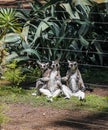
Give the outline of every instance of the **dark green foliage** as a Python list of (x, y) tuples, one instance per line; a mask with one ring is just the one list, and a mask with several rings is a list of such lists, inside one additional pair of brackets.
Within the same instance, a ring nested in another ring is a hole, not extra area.
[(102, 69), (98, 69), (94, 68), (96, 69), (92, 69), (88, 68), (90, 69), (86, 69), (83, 71), (83, 75), (82, 75), (85, 82), (87, 83), (100, 84), (104, 84), (102, 85), (107, 84), (108, 84), (108, 69), (106, 68), (107, 69), (100, 68)]
[[(107, 19), (107, 12), (106, 7), (107, 3), (103, 5), (100, 11), (100, 5), (97, 4), (91, 0), (77, 0), (73, 1), (69, 0), (65, 1), (64, 0), (56, 1), (49, 1), (44, 5), (38, 2), (40, 1), (35, 0), (34, 3), (31, 3), (31, 9), (28, 14), (21, 11), (20, 15), (16, 15), (25, 23), (24, 25), (21, 33), (15, 33), (7, 34), (3, 37), (1, 41), (5, 43), (5, 46), (10, 54), (7, 58), (8, 63), (14, 59), (21, 65), (23, 65), (29, 61), (32, 61), (36, 63), (36, 60), (45, 61), (49, 61), (54, 60), (58, 57), (59, 57), (61, 61), (65, 63), (68, 59), (72, 60), (76, 60), (80, 63), (87, 64), (85, 63), (94, 64), (108, 64), (104, 62), (104, 60), (107, 56), (103, 52), (107, 52), (106, 47), (106, 43), (108, 38), (106, 26), (103, 23), (108, 20)], [(96, 21), (99, 14), (100, 18), (101, 17), (100, 21)], [(100, 26), (99, 22), (103, 22)], [(105, 14), (105, 18), (103, 14), (103, 12)], [(98, 15), (93, 14), (97, 13)]]
[(25, 67), (21, 69), (23, 70), (22, 71), (25, 76), (25, 79), (23, 83), (26, 84), (33, 83), (34, 82), (35, 83), (37, 79), (41, 76), (41, 70), (37, 67), (35, 68), (31, 67), (29, 68)]

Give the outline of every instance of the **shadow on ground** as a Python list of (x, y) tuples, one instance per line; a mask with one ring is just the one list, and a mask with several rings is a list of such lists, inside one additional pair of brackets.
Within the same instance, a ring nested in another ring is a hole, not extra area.
[(61, 119), (59, 119), (52, 123), (54, 124), (52, 125), (64, 127), (68, 127), (72, 128), (72, 130), (75, 130), (73, 129), (77, 130), (108, 130), (108, 106), (107, 108), (102, 111), (104, 112), (100, 112), (96, 113), (94, 112), (90, 114), (90, 113), (85, 116), (83, 116), (85, 115), (79, 112), (79, 116), (76, 115), (75, 119), (72, 114), (73, 112), (71, 113), (70, 111), (70, 117), (68, 117), (66, 116)]

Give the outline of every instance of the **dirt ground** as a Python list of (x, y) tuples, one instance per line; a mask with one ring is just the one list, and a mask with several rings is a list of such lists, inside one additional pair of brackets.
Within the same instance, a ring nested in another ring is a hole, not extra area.
[[(107, 112), (101, 113), (102, 112), (97, 113), (88, 111), (76, 110), (68, 110), (62, 109), (64, 110), (54, 108), (44, 107), (34, 107), (30, 105), (18, 103), (16, 104), (7, 104), (9, 107), (8, 111), (6, 113), (10, 118), (11, 119), (7, 124), (3, 126), (3, 130), (108, 130), (108, 114)], [(93, 93), (94, 95), (94, 93), (101, 96), (105, 96), (108, 95), (108, 89), (104, 89), (96, 88)]]

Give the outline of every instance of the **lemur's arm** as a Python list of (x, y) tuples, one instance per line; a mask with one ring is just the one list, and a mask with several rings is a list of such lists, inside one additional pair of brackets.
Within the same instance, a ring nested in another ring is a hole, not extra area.
[(79, 83), (78, 81), (80, 87), (84, 89), (85, 89), (85, 86), (80, 72), (78, 68), (77, 72), (78, 74), (78, 79)]
[(46, 70), (43, 74), (42, 77), (49, 77), (51, 72), (51, 70), (50, 69)]
[(57, 71), (57, 75), (56, 78), (57, 80), (61, 80), (61, 78), (60, 71)]
[(46, 82), (50, 80), (49, 79), (51, 71), (49, 68), (42, 76), (42, 78), (40, 78), (40, 81)]
[(42, 77), (44, 78), (39, 78), (39, 80), (44, 82), (49, 81), (49, 77)]
[(62, 89), (61, 77), (60, 72), (59, 70), (57, 73), (56, 80), (56, 82), (59, 88)]
[(69, 72), (68, 70), (66, 76), (62, 77), (61, 80), (66, 82), (69, 78)]

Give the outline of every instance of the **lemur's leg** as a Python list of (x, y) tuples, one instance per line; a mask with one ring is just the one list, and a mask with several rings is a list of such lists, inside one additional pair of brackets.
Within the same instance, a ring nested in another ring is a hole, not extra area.
[(39, 79), (38, 80), (36, 83), (36, 88), (35, 86), (36, 90), (33, 94), (32, 92), (32, 95), (40, 95), (40, 93), (39, 89), (41, 88), (45, 88), (46, 84), (46, 81), (49, 81), (49, 78), (48, 77), (44, 77)]
[(36, 88), (35, 92), (32, 93), (33, 96), (36, 96), (41, 94), (39, 90), (44, 84), (42, 81), (38, 80), (36, 83), (35, 90)]
[(52, 95), (50, 91), (48, 89), (40, 88), (39, 90), (41, 93), (49, 98), (50, 97), (52, 97)]
[(59, 96), (60, 92), (61, 94), (61, 89), (58, 89), (54, 92), (53, 92), (52, 96), (53, 98)]
[(40, 85), (41, 85), (45, 84), (41, 81), (39, 79), (36, 83), (36, 88), (35, 86), (36, 89), (40, 87)]
[(57, 85), (58, 86), (60, 87), (58, 88), (62, 88), (62, 84), (60, 80), (58, 80), (56, 81)]
[(84, 100), (85, 98), (85, 93), (80, 90), (78, 92), (72, 93), (72, 96), (75, 96), (79, 98), (79, 100)]
[(62, 85), (62, 91), (65, 96), (65, 98), (70, 99), (70, 98), (72, 95), (72, 91), (70, 90), (71, 89), (66, 86), (67, 85)]

